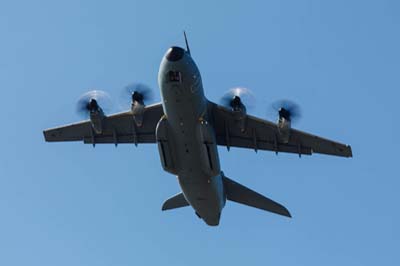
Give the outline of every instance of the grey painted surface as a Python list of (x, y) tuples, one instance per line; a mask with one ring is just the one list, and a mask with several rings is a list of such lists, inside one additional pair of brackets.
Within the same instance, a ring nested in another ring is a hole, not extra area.
[(300, 156), (318, 153), (352, 158), (352, 151), (350, 146), (290, 128), (283, 139), (277, 124), (246, 114), (245, 108), (239, 111), (231, 110), (208, 101), (204, 94), (200, 72), (189, 53), (180, 47), (169, 49), (161, 61), (158, 78), (162, 102), (145, 107), (141, 102), (132, 102), (132, 110), (103, 117), (101, 123), (101, 130), (98, 129), (99, 121), (88, 120), (68, 125), (45, 130), (44, 134), (45, 140), (50, 142), (63, 141), (82, 141), (87, 144), (126, 143), (157, 143), (160, 156), (160, 162), (165, 171), (177, 176), (183, 194), (172, 197), (163, 204), (163, 210), (187, 206), (192, 206), (196, 214), (208, 224), (214, 226), (219, 224), (221, 213), (227, 199), (240, 203), (286, 216), (291, 216), (285, 207), (225, 177), (221, 169), (217, 146), (249, 148), (256, 151), (261, 150), (295, 153)]

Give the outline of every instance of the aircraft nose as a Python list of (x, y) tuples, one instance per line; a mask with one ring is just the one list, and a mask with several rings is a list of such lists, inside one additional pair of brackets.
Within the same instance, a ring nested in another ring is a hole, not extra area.
[(166, 54), (166, 59), (169, 61), (177, 61), (181, 59), (184, 55), (185, 50), (183, 48), (177, 47), (174, 46), (174, 47), (169, 48)]

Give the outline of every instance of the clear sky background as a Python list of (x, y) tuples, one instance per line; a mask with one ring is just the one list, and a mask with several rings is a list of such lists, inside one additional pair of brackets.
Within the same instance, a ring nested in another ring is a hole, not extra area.
[[(0, 1), (0, 122), (0, 265), (76, 266), (81, 265), (282, 265), (400, 265), (399, 164), (399, 136), (400, 3), (396, 1), (191, 1), (4, 1)], [(220, 227), (207, 227), (190, 207), (161, 213), (162, 202), (180, 190), (176, 178), (162, 170), (156, 145), (129, 145), (92, 147), (81, 143), (44, 143), (42, 129), (80, 120), (75, 111), (76, 100), (83, 92), (94, 88), (106, 90), (117, 100), (124, 85), (136, 81), (147, 83), (158, 93), (157, 75), (160, 60), (170, 45), (184, 45), (183, 29), (188, 33), (192, 54), (200, 69), (207, 97), (216, 101), (231, 87), (242, 86), (252, 89), (258, 100), (253, 114), (266, 118), (268, 104), (280, 98), (290, 98), (302, 106), (303, 118), (295, 127), (352, 145), (354, 158), (349, 159), (315, 155), (310, 157), (262, 152), (233, 148), (228, 153), (224, 147), (219, 148), (222, 168), (227, 176), (287, 206), (293, 215), (291, 219), (228, 202), (223, 212)]]

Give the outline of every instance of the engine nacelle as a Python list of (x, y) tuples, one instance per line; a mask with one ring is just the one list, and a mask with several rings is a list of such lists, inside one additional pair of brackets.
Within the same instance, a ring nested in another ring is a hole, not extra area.
[(298, 106), (296, 104), (289, 101), (282, 101), (278, 102), (281, 107), (278, 110), (278, 114), (279, 116), (277, 124), (278, 129), (279, 133), (279, 141), (283, 143), (288, 143), (290, 139), (291, 131), (291, 125), (292, 121), (300, 116), (300, 110)]
[(88, 112), (93, 131), (97, 134), (102, 134), (103, 124), (103, 120), (105, 116), (103, 111), (102, 109), (95, 98), (92, 98), (87, 101), (84, 97), (83, 99), (78, 102), (78, 111), (87, 112)]
[(135, 124), (139, 127), (141, 127), (143, 124), (143, 117), (145, 109), (145, 104), (144, 106), (143, 102), (134, 101), (131, 105), (131, 110)]
[(282, 117), (280, 117), (277, 124), (279, 135), (279, 141), (283, 143), (288, 143), (290, 138), (291, 125), (291, 121)]
[(104, 114), (101, 110), (98, 110), (94, 111), (90, 111), (90, 115), (89, 113), (91, 124), (93, 129), (96, 134), (102, 134)]
[(241, 101), (240, 97), (236, 96), (235, 96), (231, 102), (230, 105), (231, 105), (235, 120), (239, 125), (241, 132), (245, 132), (246, 131), (247, 123), (247, 111), (245, 106)]

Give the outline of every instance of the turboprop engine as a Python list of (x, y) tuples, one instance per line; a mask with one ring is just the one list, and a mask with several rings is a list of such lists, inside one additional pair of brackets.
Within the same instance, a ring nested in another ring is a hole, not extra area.
[(300, 117), (300, 108), (294, 103), (286, 100), (282, 100), (273, 104), (273, 108), (278, 111), (278, 118), (277, 125), (279, 133), (279, 136), (280, 142), (284, 143), (288, 143), (290, 139), (291, 128), (292, 122)]
[(92, 90), (82, 95), (79, 99), (77, 105), (77, 112), (85, 117), (89, 116), (93, 130), (97, 134), (101, 134), (103, 131), (103, 121), (105, 114), (103, 110), (100, 106), (100, 102), (106, 105), (111, 102), (108, 94), (103, 91), (97, 90)]
[(243, 98), (247, 105), (253, 103), (255, 99), (250, 90), (246, 88), (237, 87), (239, 88), (234, 88), (230, 90), (222, 97), (221, 102), (225, 107), (229, 108), (233, 111), (235, 118), (239, 125), (241, 131), (244, 132), (246, 131), (247, 121), (247, 108), (243, 102)]
[(152, 100), (153, 97), (151, 89), (147, 86), (141, 83), (134, 83), (125, 87), (125, 93), (123, 94), (128, 94), (131, 98), (131, 105), (130, 107), (135, 124), (139, 127), (142, 127), (143, 123), (143, 116), (145, 108), (145, 106), (147, 102)]

